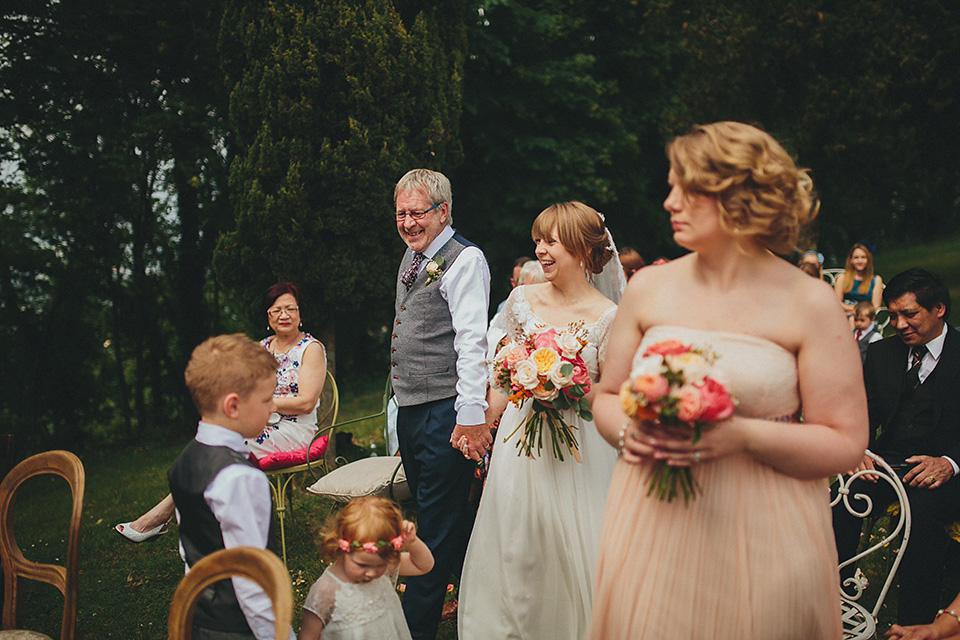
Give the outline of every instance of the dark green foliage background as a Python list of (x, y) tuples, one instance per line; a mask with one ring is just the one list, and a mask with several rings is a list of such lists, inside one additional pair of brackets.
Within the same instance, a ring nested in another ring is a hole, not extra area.
[(259, 339), (265, 332), (260, 293), (277, 279), (292, 279), (304, 288), (304, 327), (326, 342), (341, 382), (380, 378), (384, 373), (396, 264), (403, 248), (391, 221), (393, 184), (405, 170), (420, 165), (444, 171), (453, 179), (455, 226), (486, 250), (493, 274), (492, 307), (506, 296), (508, 273), (516, 256), (533, 252), (528, 228), (539, 211), (556, 200), (581, 199), (605, 213), (620, 246), (634, 246), (648, 259), (677, 255), (661, 205), (665, 192), (664, 143), (696, 122), (736, 119), (758, 124), (773, 133), (812, 172), (823, 202), (821, 217), (804, 242), (827, 254), (827, 266), (839, 266), (850, 243), (864, 238), (878, 246), (877, 265), (892, 248), (951, 235), (960, 215), (960, 89), (960, 3), (929, 0), (814, 1), (512, 0), (417, 2), (410, 0), (215, 0), (163, 2), (8, 0), (0, 13), (0, 338), (7, 366), (0, 368), (0, 432), (15, 433), (21, 453), (57, 446), (79, 449), (184, 437), (196, 418), (182, 386), (182, 369), (193, 346), (212, 333), (241, 330)]

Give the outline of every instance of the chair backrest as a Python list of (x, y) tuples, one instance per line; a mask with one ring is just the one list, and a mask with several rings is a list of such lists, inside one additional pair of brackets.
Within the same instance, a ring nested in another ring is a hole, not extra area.
[(196, 562), (180, 583), (174, 593), (168, 619), (168, 640), (188, 640), (192, 634), (192, 620), (198, 597), (214, 582), (233, 577), (247, 578), (259, 584), (271, 600), (275, 615), (275, 636), (277, 640), (286, 640), (289, 636), (293, 607), (293, 594), (290, 578), (282, 561), (273, 553), (266, 550), (252, 547), (235, 547), (214, 552)]
[[(871, 545), (872, 539), (867, 541), (868, 547), (850, 558), (841, 560), (838, 569), (842, 569), (885, 548), (896, 557), (889, 565), (886, 576), (880, 576), (883, 580), (871, 614), (876, 619), (901, 561), (903, 552), (908, 542), (911, 528), (911, 513), (906, 491), (899, 477), (885, 461), (867, 450), (866, 454), (873, 462), (877, 469), (859, 471), (848, 476), (838, 476), (838, 487), (836, 496), (831, 503), (831, 507), (837, 506), (842, 500), (843, 506), (851, 515), (866, 519), (890, 515), (890, 523)], [(864, 476), (873, 476), (880, 482), (888, 483), (896, 496), (896, 501), (889, 507), (885, 504), (876, 504), (865, 494), (850, 494), (850, 486), (853, 481)], [(857, 603), (865, 593), (865, 585), (854, 578), (847, 578), (842, 586), (849, 588), (849, 592), (841, 588), (841, 601), (848, 603)], [(899, 547), (893, 544), (899, 537)]]
[(326, 372), (326, 380), (317, 409), (317, 424), (318, 430), (336, 423), (339, 407), (339, 392), (337, 384), (333, 375), (329, 369)]
[[(77, 602), (79, 543), (85, 476), (83, 465), (77, 456), (67, 451), (56, 450), (37, 454), (19, 463), (6, 476), (0, 484), (0, 549), (4, 578), (4, 593), (2, 623), (3, 629), (14, 629), (16, 624), (18, 584), (20, 578), (35, 580), (53, 585), (63, 594), (64, 600), (61, 634), (61, 640), (72, 640), (75, 634)], [(61, 475), (68, 483), (73, 497), (67, 544), (66, 561), (65, 565), (44, 564), (30, 561), (24, 557), (18, 545), (12, 526), (12, 510), (17, 489), (28, 479), (43, 474)]]
[(833, 286), (839, 276), (843, 274), (845, 270), (844, 268), (831, 268), (822, 270), (823, 278), (828, 283)]

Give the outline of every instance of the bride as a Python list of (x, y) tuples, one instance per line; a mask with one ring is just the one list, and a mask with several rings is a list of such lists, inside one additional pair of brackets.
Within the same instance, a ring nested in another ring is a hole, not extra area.
[[(458, 638), (583, 638), (587, 632), (597, 543), (607, 489), (616, 455), (598, 434), (592, 421), (583, 421), (569, 409), (561, 412), (566, 423), (574, 426), (582, 463), (567, 455), (563, 461), (553, 457), (548, 434), (544, 434), (544, 447), (536, 457), (518, 455), (517, 441), (523, 429), (514, 430), (530, 415), (532, 400), (507, 406), (507, 396), (493, 386), (488, 393), (487, 424), (501, 418), (495, 450), (467, 552), (461, 581)], [(549, 329), (563, 330), (573, 323), (583, 322), (587, 343), (582, 352), (592, 382), (599, 380), (609, 330), (616, 308), (611, 299), (619, 300), (625, 280), (610, 237), (600, 213), (580, 202), (565, 202), (548, 207), (536, 218), (531, 231), (547, 282), (515, 288), (506, 302), (497, 327), (509, 336)], [(605, 297), (587, 278), (601, 275)]]

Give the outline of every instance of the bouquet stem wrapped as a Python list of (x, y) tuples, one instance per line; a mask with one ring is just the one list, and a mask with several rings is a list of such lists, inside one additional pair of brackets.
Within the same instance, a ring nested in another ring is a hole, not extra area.
[[(620, 390), (621, 403), (625, 413), (633, 419), (655, 421), (665, 426), (688, 431), (693, 445), (700, 441), (704, 431), (732, 415), (736, 403), (729, 391), (711, 375), (717, 356), (703, 349), (690, 346), (677, 341), (669, 340), (652, 344), (647, 348)], [(655, 462), (649, 478), (648, 495), (654, 495), (661, 500), (671, 501), (681, 494), (687, 504), (701, 491), (689, 467), (671, 467), (663, 460)]]

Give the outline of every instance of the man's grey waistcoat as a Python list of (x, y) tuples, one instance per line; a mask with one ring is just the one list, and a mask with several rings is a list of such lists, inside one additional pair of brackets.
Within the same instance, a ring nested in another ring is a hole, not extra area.
[(403, 272), (411, 265), (414, 253), (409, 249), (405, 252), (398, 271), (395, 313), (391, 344), (391, 365), (392, 385), (400, 406), (410, 406), (456, 396), (457, 373), (456, 368), (457, 355), (454, 348), (454, 331), (448, 303), (440, 293), (440, 283), (461, 253), (467, 246), (475, 246), (456, 232), (453, 236), (436, 254), (443, 258), (443, 275), (428, 283), (427, 269), (423, 267), (409, 291), (400, 280)]

